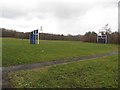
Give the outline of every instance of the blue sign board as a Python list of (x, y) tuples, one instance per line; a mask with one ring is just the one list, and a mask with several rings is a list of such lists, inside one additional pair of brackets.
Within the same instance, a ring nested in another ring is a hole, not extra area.
[(30, 44), (35, 44), (36, 42), (36, 37), (32, 32), (30, 35)]

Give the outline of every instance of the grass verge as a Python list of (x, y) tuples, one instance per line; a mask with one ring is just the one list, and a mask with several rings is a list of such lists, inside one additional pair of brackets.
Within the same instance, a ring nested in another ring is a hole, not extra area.
[(10, 83), (11, 87), (16, 88), (117, 88), (118, 86), (118, 55), (111, 55), (113, 56), (99, 58), (91, 59), (83, 61), (76, 62), (65, 64), (60, 65), (56, 65), (48, 67), (36, 69), (25, 71), (20, 71), (12, 73), (9, 74), (10, 79)]

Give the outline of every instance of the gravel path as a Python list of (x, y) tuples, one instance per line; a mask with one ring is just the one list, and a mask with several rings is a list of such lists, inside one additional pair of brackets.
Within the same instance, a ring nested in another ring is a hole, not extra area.
[(12, 72), (20, 70), (28, 70), (36, 68), (39, 68), (52, 65), (56, 64), (60, 64), (70, 62), (84, 60), (95, 58), (104, 57), (105, 56), (109, 56), (113, 54), (118, 54), (118, 52), (110, 52), (108, 53), (101, 54), (86, 56), (82, 57), (78, 57), (70, 58), (62, 60), (57, 60), (45, 62), (37, 63), (30, 64), (18, 65), (14, 66), (4, 67), (2, 69), (4, 74), (4, 72)]
[(86, 60), (96, 58), (104, 57), (105, 56), (109, 56), (114, 54), (118, 54), (118, 52), (111, 52), (107, 53), (101, 54), (86, 56), (82, 57), (76, 57), (67, 59), (59, 60), (51, 61), (47, 62), (35, 63), (31, 64), (19, 65), (14, 66), (4, 67), (2, 69), (2, 75), (3, 77), (2, 78), (3, 88), (8, 87), (9, 87), (9, 83), (8, 85), (9, 82), (9, 79), (7, 75), (8, 73), (17, 71), (22, 70), (30, 70), (36, 68), (41, 68), (46, 66), (50, 66), (53, 65), (66, 63), (78, 61), (82, 60)]

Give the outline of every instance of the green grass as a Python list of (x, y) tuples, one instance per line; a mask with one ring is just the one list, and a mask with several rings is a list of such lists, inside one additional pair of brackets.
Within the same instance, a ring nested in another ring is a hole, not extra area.
[(2, 41), (2, 60), (3, 66), (8, 66), (12, 65), (25, 64), (37, 62), (42, 62), (54, 60), (59, 60), (61, 59), (75, 57), (80, 56), (84, 56), (96, 54), (102, 53), (109, 52), (117, 50), (117, 45), (107, 44), (103, 44), (89, 43), (85, 43), (78, 41), (50, 41), (44, 40), (40, 41), (40, 45), (33, 45), (29, 44), (29, 40), (16, 39), (12, 38), (3, 38)]
[(20, 71), (9, 74), (10, 80), (10, 85), (14, 88), (77, 88), (75, 87), (80, 88), (117, 88), (118, 86), (118, 56), (116, 55), (111, 55), (113, 56), (99, 58), (86, 60), (66, 64), (50, 66), (48, 67), (36, 69), (25, 71)]

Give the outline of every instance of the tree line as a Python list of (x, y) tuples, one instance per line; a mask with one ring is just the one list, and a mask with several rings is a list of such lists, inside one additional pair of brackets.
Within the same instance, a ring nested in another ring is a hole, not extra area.
[[(93, 31), (88, 31), (90, 32), (87, 32), (83, 35), (73, 35), (67, 34), (69, 35), (57, 34), (44, 33), (40, 33), (40, 39), (43, 40), (63, 40), (76, 41), (80, 41), (87, 42), (96, 43), (97, 41), (96, 37), (97, 39), (97, 33)], [(21, 32), (19, 32), (15, 30), (11, 30), (3, 28), (0, 28), (0, 32), (2, 32), (2, 36), (0, 34), (0, 37), (8, 37), (14, 38), (25, 39), (29, 39), (30, 32), (25, 32), (27, 33)], [(119, 41), (120, 35), (118, 32), (113, 32), (110, 34), (108, 34), (108, 43), (116, 44), (120, 44), (120, 39)]]

